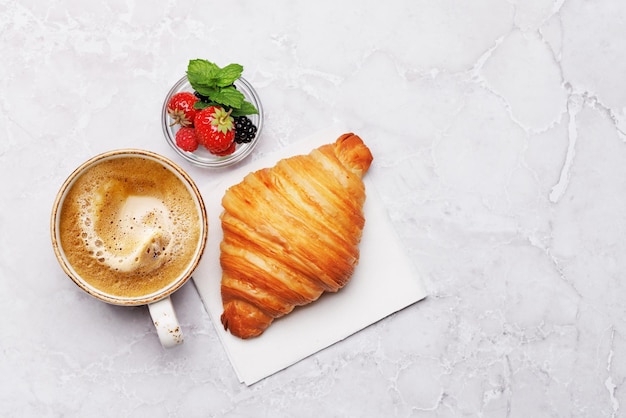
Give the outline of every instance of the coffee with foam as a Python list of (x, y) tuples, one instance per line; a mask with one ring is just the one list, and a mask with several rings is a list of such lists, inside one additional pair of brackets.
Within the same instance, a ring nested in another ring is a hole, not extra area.
[(107, 294), (123, 297), (140, 297), (159, 291), (180, 277), (189, 267), (198, 249), (202, 231), (202, 221), (199, 215), (196, 202), (184, 183), (172, 172), (157, 162), (140, 156), (103, 160), (85, 170), (75, 181), (68, 192), (60, 212), (60, 241), (69, 263), (78, 274), (92, 286)]

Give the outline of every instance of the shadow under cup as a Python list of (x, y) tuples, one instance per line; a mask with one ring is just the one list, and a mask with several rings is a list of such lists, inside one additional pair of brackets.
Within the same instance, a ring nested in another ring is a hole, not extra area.
[[(65, 181), (58, 192), (53, 206), (50, 228), (53, 248), (58, 261), (65, 273), (84, 291), (95, 298), (108, 303), (123, 306), (147, 305), (162, 345), (168, 348), (183, 343), (183, 336), (169, 296), (185, 284), (197, 266), (204, 251), (208, 234), (208, 222), (204, 202), (196, 185), (185, 171), (169, 159), (149, 151), (134, 149), (123, 149), (103, 153), (90, 159), (78, 167)], [(107, 220), (97, 230), (91, 215)], [(108, 229), (108, 219), (112, 212), (119, 220)], [(98, 175), (96, 188), (87, 181)], [(116, 287), (104, 285), (109, 278)], [(125, 236), (123, 246), (116, 237)], [(81, 209), (73, 213), (72, 205)], [(101, 238), (99, 233), (110, 238)], [(106, 235), (108, 230), (114, 235)]]

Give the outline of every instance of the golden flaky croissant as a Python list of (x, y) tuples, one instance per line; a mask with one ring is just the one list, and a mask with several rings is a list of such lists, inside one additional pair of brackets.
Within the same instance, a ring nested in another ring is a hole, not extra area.
[(221, 319), (224, 328), (234, 335), (244, 339), (261, 335), (274, 319), (292, 311), (295, 306), (304, 305), (316, 300), (324, 291), (336, 292), (348, 282), (359, 259), (359, 245), (365, 221), (363, 210), (365, 190), (362, 178), (373, 160), (371, 152), (358, 136), (348, 133), (338, 138), (335, 143), (324, 145), (307, 154), (283, 159), (274, 166), (248, 174), (242, 182), (229, 188), (222, 199), (224, 210), (221, 216), (223, 235), (220, 260), (222, 270), (221, 293), (224, 309)]

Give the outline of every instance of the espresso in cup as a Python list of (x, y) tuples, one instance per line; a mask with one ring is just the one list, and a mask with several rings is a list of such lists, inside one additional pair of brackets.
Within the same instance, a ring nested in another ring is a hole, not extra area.
[(53, 247), (60, 264), (69, 277), (86, 292), (103, 301), (120, 305), (148, 305), (163, 346), (172, 346), (183, 341), (169, 296), (186, 282), (199, 262), (205, 246), (208, 232), (207, 217), (201, 195), (191, 178), (176, 164), (157, 154), (141, 150), (117, 150), (96, 156), (82, 165), (71, 174), (60, 189), (53, 208), (51, 227)]

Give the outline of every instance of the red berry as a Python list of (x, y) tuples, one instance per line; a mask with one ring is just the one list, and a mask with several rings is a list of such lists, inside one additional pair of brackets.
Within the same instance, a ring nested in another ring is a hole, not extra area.
[(185, 151), (191, 152), (195, 151), (198, 147), (198, 143), (196, 135), (195, 129), (190, 127), (181, 127), (176, 133), (176, 145), (180, 148)]
[(227, 113), (221, 106), (210, 106), (198, 112), (194, 121), (194, 125), (196, 130), (196, 134), (198, 142), (206, 147), (211, 153), (216, 154), (224, 152), (233, 144), (235, 135), (234, 120), (229, 111)]
[(214, 153), (215, 155), (220, 156), (226, 156), (232, 154), (236, 149), (236, 145), (237, 145), (233, 140), (233, 142), (226, 150), (219, 152)]
[(180, 92), (175, 94), (174, 94), (168, 102), (167, 107), (167, 111), (172, 120), (171, 126), (178, 124), (184, 127), (193, 126), (194, 120), (197, 113), (193, 106), (199, 100), (192, 92)]

